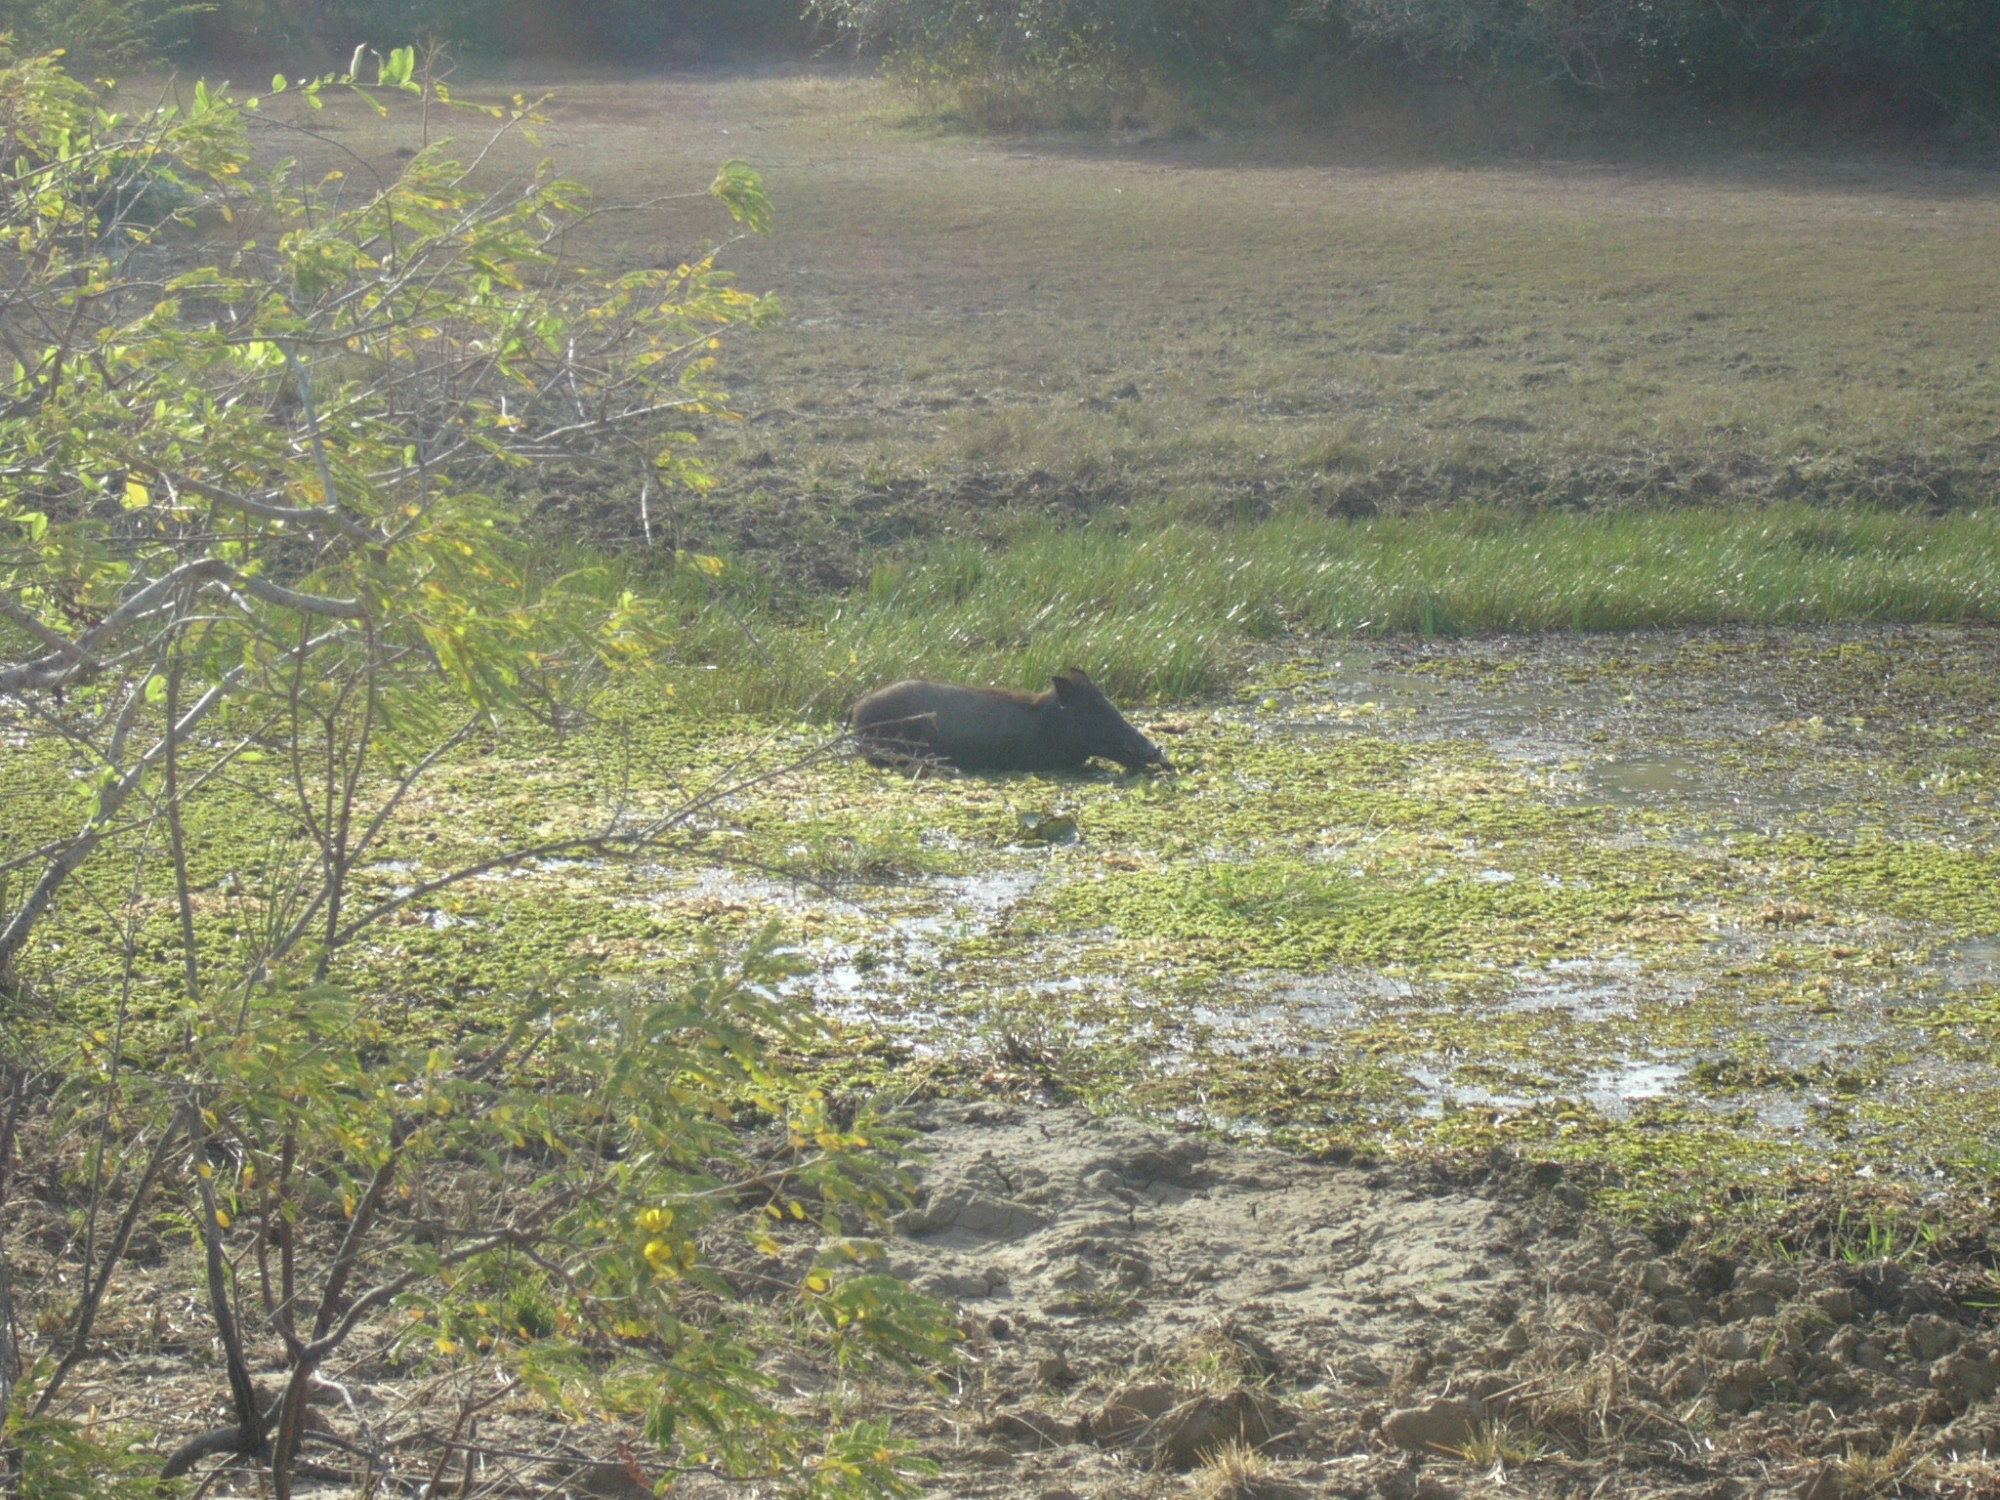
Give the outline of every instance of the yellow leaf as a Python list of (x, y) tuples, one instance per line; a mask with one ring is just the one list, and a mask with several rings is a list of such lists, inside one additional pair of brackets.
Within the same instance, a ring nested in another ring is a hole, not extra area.
[(128, 476), (125, 483), (123, 504), (126, 509), (131, 510), (144, 508), (150, 504), (150, 490), (144, 482), (137, 478)]
[(229, 1214), (224, 1209), (216, 1208), (214, 1217), (219, 1228), (227, 1229), (231, 1222)]

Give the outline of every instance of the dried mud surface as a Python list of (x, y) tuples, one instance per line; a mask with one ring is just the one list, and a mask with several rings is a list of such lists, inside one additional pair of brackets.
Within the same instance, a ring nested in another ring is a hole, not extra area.
[[(1185, 1493), (1188, 1471), (1212, 1493), (1405, 1497), (1465, 1495), (1820, 1496), (1873, 1493), (1865, 1456), (1894, 1451), (1908, 1493), (2000, 1493), (2000, 1414), (2000, 1345), (1990, 1312), (1964, 1306), (1948, 1273), (1914, 1274), (1894, 1262), (1739, 1262), (1711, 1254), (1667, 1253), (1642, 1234), (1570, 1210), (1559, 1175), (1497, 1171), (1481, 1183), (1456, 1187), (1411, 1170), (1319, 1165), (1053, 1108), (976, 1103), (931, 1109), (924, 1201), (902, 1220), (893, 1262), (905, 1276), (962, 1304), (974, 1333), (973, 1360), (954, 1410), (925, 1410), (919, 1419), (952, 1424), (928, 1450), (944, 1465), (943, 1491), (957, 1495), (1131, 1497)], [(1232, 1440), (1263, 1450), (1233, 1487), (1212, 1453)]]
[[(935, 1385), (848, 1387), (799, 1348), (769, 1356), (784, 1402), (805, 1411), (891, 1409), (899, 1433), (939, 1467), (929, 1492), (1001, 1500), (1128, 1500), (1181, 1494), (1447, 1500), (1460, 1496), (1803, 1497), (2000, 1494), (2000, 1330), (1974, 1259), (1942, 1246), (1922, 1270), (1891, 1260), (1753, 1260), (1661, 1246), (1636, 1230), (1590, 1217), (1560, 1173), (1495, 1160), (1489, 1171), (1452, 1180), (1417, 1167), (1315, 1163), (1033, 1101), (933, 1102), (916, 1111), (921, 1191), (887, 1243), (892, 1269), (961, 1309), (966, 1358)], [(344, 1454), (374, 1453), (383, 1493), (407, 1493), (433, 1471), (451, 1407), (441, 1384), (395, 1362), (390, 1329), (330, 1375), (317, 1430), (346, 1434), (295, 1494), (355, 1494)], [(105, 1422), (158, 1428), (165, 1447), (224, 1418), (220, 1369), (171, 1341), (185, 1295), (165, 1260), (141, 1258), (124, 1287), (133, 1305), (151, 1303), (149, 1352), (114, 1332), (80, 1395)], [(563, 1423), (528, 1406), (494, 1403), (481, 1420), (489, 1454), (468, 1494), (638, 1498), (659, 1478), (624, 1434)], [(745, 1494), (744, 1487), (689, 1473), (673, 1494)], [(209, 1494), (256, 1494), (253, 1477), (228, 1469), (210, 1478)]]

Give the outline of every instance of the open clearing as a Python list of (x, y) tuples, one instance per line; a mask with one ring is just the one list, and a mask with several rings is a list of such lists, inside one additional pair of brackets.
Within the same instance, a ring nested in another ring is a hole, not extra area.
[[(1992, 1193), (2000, 1175), (2000, 639), (1990, 627), (1850, 627), (1355, 645), (1281, 636), (1258, 650), (1232, 695), (1134, 710), (1177, 761), (1177, 776), (910, 780), (835, 758), (744, 781), (655, 866), (552, 862), (459, 887), (383, 929), (351, 978), (437, 1027), (546, 959), (671, 984), (705, 940), (785, 920), (817, 967), (799, 988), (843, 1023), (826, 1080), (921, 1099), (935, 1166), (895, 1262), (965, 1305), (977, 1360), (941, 1394), (855, 1390), (805, 1365), (784, 1372), (802, 1408), (895, 1407), (956, 1492), (1018, 1499), (1186, 1493), (1176, 1453), (1227, 1436), (1271, 1447), (1216, 1495), (1992, 1495), (2000, 1485)], [(896, 547), (1128, 505), (1199, 521), (1299, 507), (1350, 516), (1465, 499), (1526, 506), (1874, 498), (1938, 509), (1992, 505), (2000, 455), (2000, 198), (1993, 175), (1946, 166), (1741, 153), (1725, 161), (1448, 160), (1391, 121), (1357, 120), (1319, 143), (964, 141), (898, 127), (866, 84), (779, 77), (564, 83), (544, 144), (564, 169), (616, 199), (690, 190), (733, 154), (766, 172), (781, 230), (729, 251), (747, 286), (781, 292), (793, 321), (725, 354), (744, 424), (715, 423), (716, 496), (639, 519), (638, 470), (548, 485), (542, 511), (596, 540), (717, 541), (798, 583), (848, 585)], [(370, 883), (393, 891), (498, 838), (602, 825), (811, 752), (826, 731), (796, 718), (697, 715), (614, 699), (563, 742), (512, 741), (456, 757), (407, 807)], [(220, 1384), (176, 1319), (186, 1268), (162, 1252), (121, 1289), (94, 1398), (106, 1417), (181, 1430)], [(174, 983), (172, 908), (133, 902), (111, 869), (49, 929), (69, 995), (106, 992), (131, 935), (140, 1010)], [(282, 878), (251, 783), (199, 815), (197, 880), (245, 928)], [(698, 198), (603, 221), (580, 249), (610, 263), (677, 261), (717, 228)], [(338, 1377), (379, 1430), (419, 1443), (431, 1389), (384, 1340)], [(72, 769), (39, 753), (0, 764), (0, 798), (60, 825)], [(309, 161), (393, 160), (391, 135), (346, 103)], [(1075, 1103), (1234, 1135), (1236, 1145), (1085, 1118)], [(37, 1239), (52, 1275), (67, 1243), (53, 1213)], [(616, 1464), (576, 1483), (624, 1495)]]
[[(670, 264), (727, 231), (721, 211), (686, 199), (726, 156), (743, 156), (767, 177), (778, 230), (727, 251), (746, 288), (778, 292), (790, 322), (724, 351), (725, 373), (747, 422), (709, 433), (722, 487), (685, 516), (685, 527), (820, 583), (856, 582), (901, 538), (940, 531), (1002, 536), (1013, 519), (1137, 500), (1209, 520), (1298, 504), (1349, 515), (1454, 501), (1597, 507), (1651, 500), (1868, 499), (1936, 507), (1990, 503), (2000, 471), (2000, 196), (1991, 169), (1737, 145), (1594, 154), (1573, 145), (1475, 159), (1438, 144), (1423, 118), (1374, 110), (1312, 137), (965, 139), (902, 124), (894, 97), (859, 78), (778, 76), (533, 80), (554, 92), (546, 153), (611, 204), (666, 199), (599, 222), (581, 248), (601, 264)], [(353, 152), (386, 165), (413, 134), (407, 107), (385, 125), (349, 101), (311, 119), (338, 148), (284, 136), (271, 143), (328, 169)], [(639, 469), (547, 487), (545, 502), (581, 533), (637, 541)], [(535, 159), (526, 145), (493, 158), (496, 166)]]

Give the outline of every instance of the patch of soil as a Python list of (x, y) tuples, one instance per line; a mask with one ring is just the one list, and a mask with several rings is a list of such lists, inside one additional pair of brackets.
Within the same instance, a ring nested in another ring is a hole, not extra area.
[[(1323, 1164), (1032, 1103), (940, 1101), (917, 1110), (919, 1192), (887, 1242), (889, 1269), (960, 1309), (966, 1357), (933, 1385), (843, 1379), (809, 1345), (774, 1345), (763, 1360), (785, 1404), (828, 1422), (883, 1416), (941, 1470), (930, 1492), (995, 1500), (1140, 1500), (1144, 1497), (1325, 1495), (1386, 1500), (1607, 1495), (1714, 1500), (1879, 1495), (2000, 1496), (2000, 1339), (1990, 1231), (1932, 1241), (1924, 1264), (1794, 1257), (1780, 1263), (1733, 1259), (1690, 1241), (1675, 1249), (1575, 1210), (1582, 1197), (1556, 1170), (1497, 1159), (1477, 1181), (1450, 1181), (1424, 1165)], [(424, 1374), (394, 1355), (399, 1316), (374, 1317), (321, 1391), (300, 1496), (354, 1495), (364, 1467), (399, 1494), (447, 1461), (469, 1495), (644, 1497), (663, 1475), (635, 1434), (566, 1420), (484, 1376), (475, 1433), (452, 1423), (457, 1376)], [(160, 1455), (223, 1419), (224, 1377), (188, 1293), (198, 1273), (149, 1233), (136, 1242), (110, 1318), (70, 1395), (110, 1429), (151, 1430)], [(20, 1200), (8, 1227), (25, 1271), (46, 1276), (67, 1252), (61, 1215)], [(743, 1495), (743, 1485), (692, 1472), (673, 1477), (675, 1495)], [(210, 1495), (261, 1493), (255, 1473), (228, 1467), (202, 1481)]]
[(1667, 1254), (1639, 1231), (1590, 1219), (1565, 1207), (1561, 1182), (1502, 1172), (1474, 1187), (1441, 1185), (1416, 1169), (1321, 1165), (1053, 1108), (971, 1102), (927, 1110), (922, 1202), (899, 1220), (894, 1269), (966, 1310), (972, 1355), (952, 1401), (905, 1417), (944, 1469), (941, 1490), (955, 1495), (1136, 1497), (1184, 1492), (1182, 1472), (1197, 1468), (1210, 1493), (1391, 1497), (1603, 1494), (1704, 1497), (1868, 1494), (2000, 1495), (2000, 1329), (1940, 1264), (1737, 1261), (1691, 1248)]

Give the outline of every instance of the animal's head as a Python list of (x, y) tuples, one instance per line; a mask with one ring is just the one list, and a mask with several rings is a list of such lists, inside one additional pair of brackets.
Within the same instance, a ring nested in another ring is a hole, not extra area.
[(1051, 682), (1059, 704), (1071, 723), (1071, 732), (1078, 744), (1089, 754), (1112, 760), (1132, 771), (1151, 765), (1171, 769), (1159, 747), (1127, 720), (1080, 668), (1071, 667), (1055, 674)]

